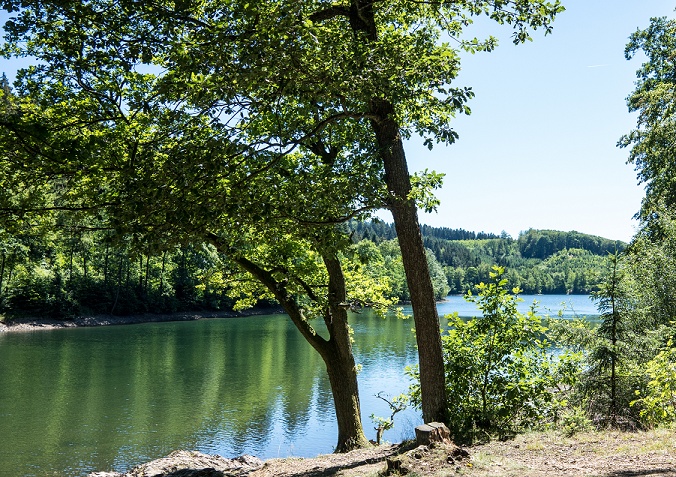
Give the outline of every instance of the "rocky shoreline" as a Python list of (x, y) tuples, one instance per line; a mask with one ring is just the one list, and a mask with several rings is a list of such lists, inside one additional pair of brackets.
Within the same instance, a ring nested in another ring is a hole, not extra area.
[(135, 467), (127, 473), (111, 472), (95, 472), (88, 475), (88, 477), (197, 477), (235, 477), (247, 474), (252, 471), (261, 468), (264, 464), (260, 459), (246, 454), (233, 459), (229, 459), (216, 455), (205, 454), (200, 452), (180, 450), (173, 452), (167, 456)]
[[(256, 457), (245, 455), (232, 459), (191, 451), (180, 450), (173, 452), (167, 456), (135, 467), (126, 473), (114, 472), (93, 472), (87, 477), (260, 477), (303, 476), (322, 477), (332, 475), (364, 475), (368, 467), (368, 474), (377, 469), (378, 475), (405, 475), (415, 466), (414, 462), (438, 454), (433, 460), (440, 460), (441, 466), (459, 469), (457, 465), (466, 462), (469, 457), (469, 452), (455, 445), (451, 442), (449, 429), (443, 424), (436, 422), (416, 427), (416, 440), (401, 444), (375, 445), (339, 454), (322, 455), (312, 458), (293, 458), (271, 459), (265, 462)], [(381, 473), (383, 461), (387, 463), (385, 474)], [(356, 474), (343, 472), (357, 467)]]
[(390, 444), (359, 449), (346, 453), (321, 455), (311, 458), (301, 458), (293, 457), (272, 459), (263, 461), (256, 457), (245, 455), (231, 459), (199, 452), (182, 450), (173, 452), (167, 456), (135, 467), (126, 473), (114, 472), (93, 472), (86, 477), (337, 477), (390, 476), (403, 475), (417, 471), (428, 471), (418, 475), (437, 475), (437, 470), (457, 471), (468, 462), (469, 455), (467, 451), (452, 444), (433, 443), (429, 446), (408, 444)]
[(26, 332), (69, 328), (103, 326), (125, 325), (154, 322), (189, 321), (204, 319), (225, 318), (238, 318), (258, 315), (283, 313), (282, 308), (267, 307), (265, 308), (255, 308), (242, 312), (228, 311), (206, 312), (181, 312), (166, 314), (155, 314), (149, 313), (124, 316), (104, 315), (84, 316), (66, 320), (61, 320), (37, 318), (24, 318), (0, 321), (0, 333), (7, 332)]
[(375, 446), (342, 454), (319, 455), (313, 458), (298, 458), (294, 457), (271, 459), (264, 462), (254, 457), (246, 456), (230, 459), (187, 451), (177, 451), (164, 458), (137, 466), (126, 473), (112, 472), (97, 472), (87, 477), (381, 477), (408, 475), (431, 477), (463, 476), (468, 477), (570, 477), (593, 476), (604, 477), (635, 476), (676, 476), (676, 429), (661, 428), (648, 431), (631, 432), (609, 431), (589, 431), (567, 436), (555, 431), (527, 433), (506, 441), (495, 441), (463, 448), (450, 444), (417, 445), (413, 442), (404, 444)]

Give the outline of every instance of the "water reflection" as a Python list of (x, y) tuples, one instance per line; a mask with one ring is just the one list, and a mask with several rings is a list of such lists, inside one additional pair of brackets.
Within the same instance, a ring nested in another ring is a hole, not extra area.
[[(0, 335), (0, 475), (83, 475), (94, 470), (123, 470), (146, 460), (159, 457), (179, 448), (195, 449), (230, 456), (248, 453), (265, 458), (290, 455), (310, 456), (331, 451), (337, 435), (331, 394), (323, 362), (283, 315), (242, 319), (210, 320)], [(416, 359), (409, 322), (379, 319), (367, 313), (354, 317), (356, 360), (364, 365), (360, 380), (365, 424), (370, 432), (368, 414), (388, 414), (372, 395), (380, 391), (405, 392), (408, 383), (401, 370)]]
[[(563, 318), (584, 317), (588, 317), (592, 318), (598, 316), (598, 312), (595, 304), (588, 295), (520, 295), (521, 301), (518, 305), (519, 312), (526, 313), (535, 301), (536, 303), (536, 310), (539, 315), (557, 316), (561, 311)], [(441, 316), (454, 312), (458, 312), (461, 317), (468, 318), (480, 315), (480, 311), (477, 309), (475, 304), (465, 300), (463, 296), (455, 295), (450, 295), (443, 301), (438, 304), (438, 311)], [(405, 307), (405, 312), (410, 312), (410, 307)]]
[[(232, 457), (246, 452), (264, 458), (293, 455), (311, 456), (332, 451), (337, 435), (331, 393), (323, 362), (283, 314), (239, 319), (217, 319), (192, 322), (162, 323), (0, 335), (0, 476), (79, 476), (95, 470), (126, 470), (133, 465), (162, 456), (176, 449), (194, 449)], [(380, 319), (367, 312), (352, 317), (356, 361), (363, 366), (359, 379), (363, 419), (368, 438), (376, 438), (368, 415), (389, 416), (388, 405), (374, 396), (382, 391), (392, 396), (406, 391), (409, 383), (402, 370), (417, 361), (411, 320)], [(384, 438), (395, 442), (411, 436), (421, 417), (412, 409), (396, 415), (395, 429), (386, 433)], [(440, 314), (462, 310), (465, 302), (458, 298), (440, 305)], [(582, 297), (574, 306), (578, 314), (587, 297)], [(546, 298), (560, 302), (570, 297)], [(471, 316), (477, 314), (471, 304)]]

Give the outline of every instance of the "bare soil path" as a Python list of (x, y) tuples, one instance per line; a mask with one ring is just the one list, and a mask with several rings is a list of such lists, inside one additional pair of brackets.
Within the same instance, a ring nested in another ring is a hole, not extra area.
[(646, 432), (586, 432), (567, 438), (556, 432), (526, 434), (505, 442), (495, 442), (463, 448), (452, 445), (439, 445), (416, 447), (412, 444), (379, 446), (343, 454), (320, 455), (314, 458), (297, 458), (271, 459), (264, 463), (254, 457), (244, 456), (233, 460), (191, 452), (178, 451), (165, 458), (136, 467), (126, 474), (111, 472), (94, 473), (89, 477), (379, 477), (390, 476), (427, 477), (638, 477), (676, 477), (676, 429), (662, 429)]
[(662, 477), (676, 476), (676, 431), (672, 429), (663, 429), (647, 432), (618, 432), (614, 431), (581, 433), (569, 438), (555, 432), (526, 434), (505, 442), (496, 442), (468, 447), (469, 457), (462, 457), (453, 447), (443, 446), (428, 448), (403, 448), (399, 446), (384, 446), (345, 454), (321, 456), (311, 459), (274, 459), (266, 462), (262, 468), (249, 473), (248, 477), (327, 477), (331, 476), (352, 477), (373, 477), (386, 475), (386, 459), (400, 459), (401, 471), (390, 475), (445, 477), (457, 476), (484, 477)]

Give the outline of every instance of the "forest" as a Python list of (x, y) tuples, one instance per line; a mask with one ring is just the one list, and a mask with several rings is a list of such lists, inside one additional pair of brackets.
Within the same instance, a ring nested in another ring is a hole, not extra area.
[[(188, 245), (158, 252), (135, 250), (128, 245), (113, 243), (108, 232), (65, 227), (40, 234), (5, 234), (0, 249), (0, 312), (8, 318), (24, 316), (62, 318), (100, 314), (120, 315), (193, 311), (232, 311), (239, 293), (229, 285), (237, 282), (234, 264), (208, 244)], [(494, 265), (505, 266), (507, 279), (526, 293), (590, 293), (599, 287), (609, 254), (624, 250), (627, 244), (573, 232), (541, 231), (529, 230), (516, 238), (425, 226), (421, 227), (436, 298), (440, 300), (450, 293), (462, 294), (487, 281)], [(353, 241), (351, 252), (354, 260), (368, 268), (373, 276), (387, 276), (390, 284), (389, 295), (399, 303), (410, 300), (394, 226), (380, 221), (353, 222), (347, 225)], [(275, 299), (265, 299), (260, 306), (275, 306)]]
[[(440, 264), (447, 279), (448, 293), (463, 294), (482, 282), (487, 282), (493, 266), (498, 265), (506, 268), (506, 276), (512, 285), (518, 287), (527, 294), (588, 294), (598, 289), (609, 255), (624, 251), (627, 243), (579, 233), (531, 229), (520, 233), (518, 238), (514, 239), (504, 233), (499, 236), (493, 234), (469, 232), (462, 229), (439, 228), (423, 225), (421, 230), (425, 246), (430, 252), (430, 266), (433, 277)], [(377, 244), (397, 237), (393, 225), (378, 222), (350, 223), (353, 240), (370, 240)], [(406, 295), (399, 294), (400, 299), (406, 300)], [(437, 293), (438, 298), (444, 297), (442, 293)]]
[[(363, 432), (349, 312), (369, 307), (384, 316), (401, 301), (411, 301), (419, 366), (406, 371), (416, 380), (409, 398), (427, 422), (448, 422), (457, 440), (474, 441), (556, 423), (574, 431), (588, 425), (638, 429), (676, 421), (676, 403), (671, 392), (675, 374), (676, 256), (675, 127), (675, 21), (660, 17), (631, 35), (624, 55), (646, 57), (627, 103), (638, 125), (619, 140), (645, 189), (638, 234), (627, 244), (572, 232), (528, 229), (515, 238), (419, 225), (418, 210), (434, 211), (443, 176), (433, 171), (409, 174), (404, 140), (418, 135), (429, 148), (457, 140), (451, 119), (468, 113), (473, 90), (453, 83), (460, 70), (459, 52), (490, 52), (498, 45), (492, 36), (443, 43), (442, 36), (460, 37), (475, 15), (512, 28), (514, 45), (529, 41), (534, 29), (551, 33), (555, 17), (564, 10), (559, 1), (540, 0), (444, 2), (352, 1), (189, 2), (114, 0), (60, 2), (6, 0), (2, 7), (15, 16), (4, 25), (3, 56), (37, 59), (10, 85), (4, 77), (0, 91), (0, 283), (3, 313), (65, 317), (88, 313), (120, 314), (208, 309), (243, 309), (276, 302), (325, 364), (338, 425), (337, 453), (370, 445)], [(521, 290), (531, 293), (594, 293), (601, 315), (599, 326), (562, 320), (545, 322), (532, 311), (523, 314), (515, 308)], [(451, 326), (442, 335), (436, 302), (448, 293), (463, 293), (481, 309), (484, 318), (465, 322), (451, 315)], [(394, 225), (368, 222), (382, 208), (391, 211)]]

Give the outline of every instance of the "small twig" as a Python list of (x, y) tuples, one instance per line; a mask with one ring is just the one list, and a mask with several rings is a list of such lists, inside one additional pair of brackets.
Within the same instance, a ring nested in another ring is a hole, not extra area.
[(380, 446), (382, 435), (385, 431), (391, 429), (394, 425), (394, 416), (399, 412), (406, 409), (408, 401), (407, 396), (403, 395), (403, 399), (399, 400), (395, 398), (391, 401), (382, 396), (382, 391), (374, 396), (381, 399), (387, 403), (392, 411), (390, 418), (388, 419), (379, 418), (372, 414), (371, 418), (378, 426), (374, 428), (376, 431), (376, 444)]

